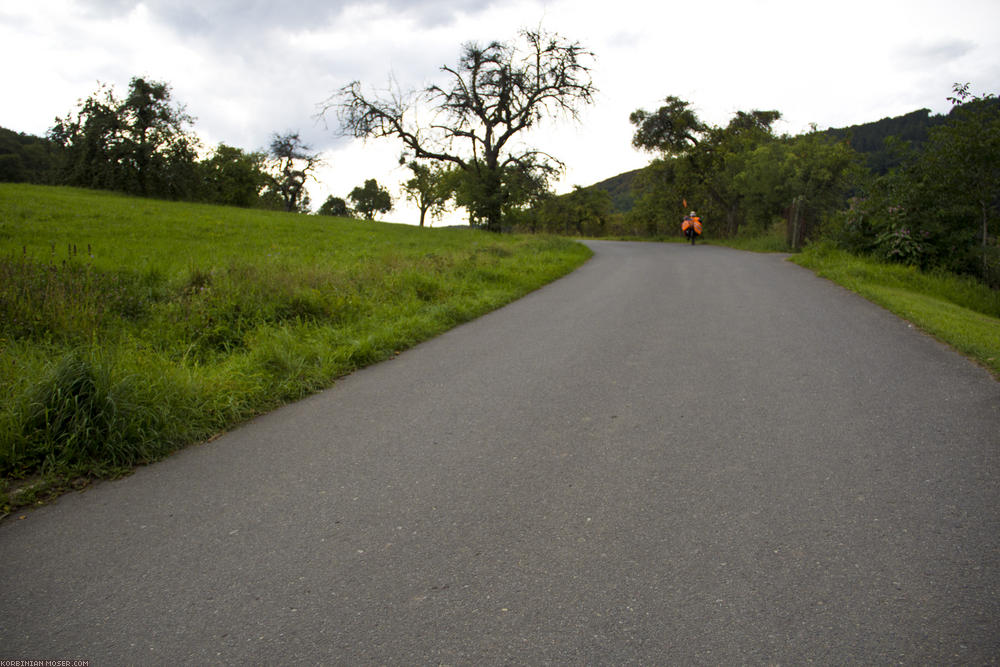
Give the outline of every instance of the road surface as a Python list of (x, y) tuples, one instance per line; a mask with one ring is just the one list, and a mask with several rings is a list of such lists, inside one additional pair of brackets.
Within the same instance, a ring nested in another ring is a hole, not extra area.
[(93, 664), (620, 664), (987, 663), (1000, 661), (1000, 385), (980, 368), (886, 312), (778, 257), (704, 246), (593, 242), (595, 257), (577, 272), (502, 309), (338, 383), (335, 387), (157, 464), (0, 524), (0, 659), (88, 659)]

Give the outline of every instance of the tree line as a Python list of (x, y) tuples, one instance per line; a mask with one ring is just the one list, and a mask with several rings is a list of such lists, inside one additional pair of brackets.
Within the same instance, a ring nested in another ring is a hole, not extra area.
[(799, 249), (808, 240), (827, 240), (849, 250), (928, 269), (936, 268), (977, 276), (993, 286), (1000, 286), (1000, 251), (995, 237), (1000, 200), (1000, 102), (992, 95), (973, 95), (968, 84), (956, 84), (949, 99), (953, 106), (948, 116), (931, 120), (923, 110), (895, 122), (884, 118), (873, 131), (899, 130), (903, 136), (891, 135), (876, 147), (863, 132), (811, 132), (797, 136), (777, 135), (772, 128), (780, 114), (776, 111), (737, 112), (726, 126), (712, 126), (701, 121), (686, 102), (672, 97), (656, 112), (633, 112), (634, 146), (653, 152), (657, 156), (636, 180), (636, 205), (625, 218), (645, 224), (649, 233), (671, 232), (686, 207), (697, 208), (717, 235), (761, 234), (777, 225), (785, 229), (788, 246)]
[[(119, 97), (112, 87), (101, 84), (93, 94), (79, 102), (75, 110), (56, 120), (44, 138), (0, 128), (0, 181), (73, 186), (115, 191), (132, 195), (305, 213), (309, 212), (311, 203), (306, 186), (324, 160), (305, 143), (298, 132), (273, 133), (267, 149), (251, 151), (221, 143), (206, 154), (192, 128), (194, 120), (181, 105), (174, 102), (169, 84), (133, 76), (124, 97)], [(336, 215), (372, 218), (375, 213), (391, 211), (391, 199), (383, 187), (371, 180), (348, 195), (354, 206), (341, 199), (344, 207), (332, 211), (328, 201), (320, 212)], [(369, 194), (374, 182), (375, 195)]]
[[(508, 229), (525, 210), (546, 199), (550, 182), (563, 168), (562, 161), (538, 148), (522, 145), (519, 137), (554, 115), (575, 118), (581, 105), (591, 103), (596, 90), (589, 75), (591, 54), (578, 43), (541, 30), (523, 30), (515, 41), (464, 44), (457, 65), (441, 67), (445, 80), (408, 96), (394, 90), (385, 96), (369, 95), (357, 80), (335, 92), (323, 105), (323, 114), (336, 113), (342, 135), (358, 138), (394, 137), (405, 146), (399, 163), (408, 165), (414, 175), (403, 186), (403, 193), (420, 210), (420, 224), (450, 208), (465, 208), (470, 224), (493, 231)], [(268, 151), (248, 151), (222, 143), (206, 156), (190, 128), (194, 118), (172, 100), (169, 84), (134, 77), (124, 98), (118, 98), (111, 87), (102, 86), (64, 118), (58, 118), (44, 140), (8, 132), (0, 136), (0, 179), (61, 184), (120, 191), (137, 195), (306, 212), (310, 204), (305, 186), (321, 159), (295, 133), (275, 134)], [(391, 195), (370, 178), (344, 198), (330, 196), (319, 208), (320, 213), (368, 218), (392, 208)], [(435, 122), (422, 126), (416, 122), (417, 109), (432, 107)]]

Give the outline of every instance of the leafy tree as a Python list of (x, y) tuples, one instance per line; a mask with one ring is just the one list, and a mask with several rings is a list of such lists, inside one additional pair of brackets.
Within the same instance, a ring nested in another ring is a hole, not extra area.
[(857, 183), (861, 174), (861, 156), (843, 141), (836, 141), (830, 136), (816, 131), (793, 138), (785, 137), (759, 145), (742, 160), (740, 169), (734, 176), (735, 189), (740, 193), (747, 226), (757, 231), (764, 231), (783, 216), (788, 221), (788, 242), (791, 247), (799, 248), (821, 221), (846, 203), (848, 193)]
[(573, 192), (561, 195), (545, 194), (523, 217), (519, 228), (534, 232), (586, 236), (602, 236), (607, 232), (613, 212), (612, 196), (605, 190), (594, 186), (587, 187), (574, 186)]
[(259, 152), (248, 152), (220, 143), (211, 156), (200, 164), (203, 175), (202, 198), (213, 203), (243, 207), (252, 207), (260, 204), (262, 192), (269, 180), (266, 170), (266, 155)]
[(193, 122), (182, 106), (172, 104), (169, 84), (133, 77), (125, 100), (119, 100), (109, 86), (101, 85), (96, 92), (80, 104), (77, 112), (57, 119), (48, 136), (65, 149), (64, 179), (70, 184), (103, 189), (121, 190), (132, 194), (178, 198), (190, 198), (197, 185), (197, 176), (195, 168), (198, 140), (185, 128)]
[(367, 220), (374, 220), (375, 213), (388, 213), (392, 208), (392, 202), (390, 194), (387, 190), (379, 185), (375, 179), (367, 179), (362, 187), (355, 187), (348, 196), (353, 201), (355, 210)]
[(25, 182), (45, 184), (57, 182), (59, 147), (48, 139), (0, 128), (0, 181), (13, 182)]
[(975, 230), (981, 246), (983, 277), (987, 277), (990, 267), (989, 253), (991, 224), (995, 226), (1000, 208), (1000, 101), (994, 95), (974, 96), (969, 91), (969, 84), (954, 84), (955, 96), (948, 98), (955, 106), (947, 122), (929, 131), (929, 138), (918, 167), (926, 183), (933, 188), (957, 230), (970, 228)]
[(291, 132), (283, 135), (273, 134), (269, 150), (271, 174), (269, 188), (271, 195), (277, 198), (286, 212), (307, 212), (309, 207), (309, 198), (305, 188), (306, 182), (312, 175), (312, 171), (322, 163), (319, 153), (310, 153), (310, 147), (304, 144), (299, 134)]
[[(465, 44), (457, 65), (441, 67), (449, 82), (442, 86), (430, 85), (421, 92), (407, 95), (392, 91), (381, 97), (366, 94), (357, 80), (344, 87), (326, 103), (324, 111), (337, 108), (343, 132), (357, 138), (398, 137), (412, 157), (450, 163), (466, 174), (465, 191), (473, 197), (468, 203), (471, 217), (482, 220), (487, 230), (501, 232), (504, 209), (516, 208), (509, 199), (524, 190), (512, 186), (508, 178), (512, 173), (538, 180), (558, 172), (564, 166), (556, 158), (539, 150), (519, 144), (520, 137), (547, 117), (562, 114), (576, 119), (580, 105), (591, 103), (595, 92), (585, 60), (593, 56), (577, 43), (540, 31), (523, 30), (519, 43)], [(425, 104), (434, 108), (435, 121), (421, 127), (415, 119), (417, 109)]]
[[(647, 112), (640, 109), (630, 114), (630, 122), (636, 127), (632, 146), (658, 154), (665, 159), (673, 159), (673, 167), (670, 174), (674, 187), (687, 194), (683, 198), (693, 202), (704, 202), (713, 206), (715, 217), (724, 217), (725, 225), (722, 231), (731, 237), (738, 232), (744, 216), (741, 193), (734, 187), (734, 176), (742, 169), (744, 160), (754, 148), (775, 138), (771, 127), (780, 117), (780, 112), (755, 110), (748, 112), (738, 111), (726, 127), (712, 126), (700, 120), (687, 102), (670, 95), (656, 112)], [(697, 204), (702, 211), (709, 206)]]
[(654, 236), (665, 233), (680, 235), (680, 221), (686, 212), (684, 201), (690, 195), (678, 176), (679, 159), (673, 158), (657, 158), (636, 174), (633, 184), (634, 206), (625, 214), (625, 220), (632, 234), (639, 235)]
[(491, 195), (489, 189), (493, 184), (480, 178), (478, 172), (456, 169), (447, 170), (443, 184), (451, 194), (457, 206), (465, 208), (468, 212), (470, 226), (489, 229), (489, 203), (498, 199), (502, 202), (500, 212), (503, 223), (499, 231), (508, 229), (520, 222), (525, 211), (540, 202), (548, 193), (547, 172), (525, 169), (515, 165), (511, 165), (498, 172), (496, 199)]
[(403, 183), (402, 187), (405, 197), (416, 204), (420, 213), (419, 226), (423, 228), (428, 211), (433, 217), (439, 215), (446, 210), (448, 202), (452, 195), (449, 189), (445, 171), (439, 164), (433, 166), (411, 161), (408, 166), (414, 174), (412, 178)]
[(852, 249), (869, 250), (884, 258), (926, 267), (939, 267), (962, 273), (978, 274), (990, 285), (1000, 285), (1000, 250), (990, 232), (995, 227), (1000, 205), (1000, 101), (992, 95), (975, 96), (968, 93), (968, 85), (955, 85), (952, 111), (943, 123), (930, 129), (922, 150), (912, 153), (902, 166), (872, 181), (864, 191), (864, 195), (846, 215), (839, 240)]
[(346, 201), (342, 198), (330, 195), (321, 206), (317, 212), (318, 215), (324, 215), (340, 217), (351, 217), (351, 212)]

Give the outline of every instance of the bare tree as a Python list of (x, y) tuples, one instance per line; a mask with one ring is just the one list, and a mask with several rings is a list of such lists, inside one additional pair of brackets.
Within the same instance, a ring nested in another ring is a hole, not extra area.
[[(595, 90), (587, 62), (594, 56), (577, 42), (570, 42), (557, 35), (540, 31), (522, 30), (518, 43), (465, 44), (457, 65), (441, 67), (449, 82), (443, 86), (434, 85), (407, 95), (391, 89), (381, 96), (367, 96), (358, 80), (347, 85), (322, 105), (322, 114), (336, 109), (343, 134), (357, 138), (397, 137), (411, 157), (454, 164), (477, 182), (477, 196), (470, 216), (484, 221), (487, 230), (501, 231), (504, 212), (517, 203), (510, 196), (517, 189), (505, 187), (506, 175), (532, 173), (546, 180), (565, 166), (558, 159), (540, 150), (518, 145), (519, 135), (552, 115), (577, 119), (581, 105), (592, 103)], [(432, 120), (424, 126), (417, 123), (416, 110), (425, 104), (434, 110)]]
[(280, 200), (286, 212), (304, 212), (308, 210), (309, 199), (305, 189), (305, 184), (313, 169), (322, 163), (319, 153), (310, 153), (311, 148), (303, 143), (298, 133), (290, 133), (283, 135), (274, 134), (269, 150), (272, 170), (270, 187), (274, 193)]

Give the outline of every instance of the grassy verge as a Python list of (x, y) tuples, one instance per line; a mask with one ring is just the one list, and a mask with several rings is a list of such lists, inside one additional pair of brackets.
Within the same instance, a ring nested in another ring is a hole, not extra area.
[(809, 248), (790, 260), (863, 296), (905, 319), (989, 369), (1000, 380), (1000, 293), (972, 279), (944, 273), (924, 273), (913, 267), (881, 263), (838, 250), (829, 245), (821, 244)]
[(573, 270), (590, 256), (583, 245), (552, 237), (498, 236), (470, 230), (444, 230), (139, 199), (75, 189), (0, 184), (0, 514), (96, 478), (118, 476), (193, 442), (204, 440), (261, 412), (328, 386), (337, 378), (501, 306)]
[(786, 232), (784, 223), (779, 223), (771, 226), (766, 232), (753, 234), (741, 234), (733, 238), (709, 240), (705, 243), (724, 246), (747, 251), (769, 253), (780, 253), (793, 252), (786, 240)]

